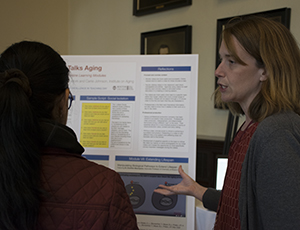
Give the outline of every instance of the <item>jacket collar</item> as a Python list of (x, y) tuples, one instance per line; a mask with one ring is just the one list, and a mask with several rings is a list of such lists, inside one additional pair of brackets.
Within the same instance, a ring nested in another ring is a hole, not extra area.
[(77, 140), (77, 139), (76, 135), (73, 130), (66, 126), (58, 123), (54, 121), (46, 119), (41, 119), (40, 122), (41, 134), (42, 142), (43, 140), (44, 147), (51, 147), (60, 148), (65, 150), (71, 153), (75, 153), (81, 155), (84, 151), (84, 149)]

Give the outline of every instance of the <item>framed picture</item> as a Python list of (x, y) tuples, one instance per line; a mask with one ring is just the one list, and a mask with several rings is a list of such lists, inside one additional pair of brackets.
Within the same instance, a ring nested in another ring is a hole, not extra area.
[[(284, 25), (289, 29), (290, 27), (290, 21), (291, 9), (289, 8), (281, 8), (279, 9), (278, 9), (267, 11), (250, 14), (235, 16), (236, 17), (245, 17), (254, 15), (257, 16), (267, 17), (282, 23)], [(217, 32), (216, 59), (216, 68), (218, 67), (219, 63), (219, 47), (221, 39), (222, 32), (226, 25), (233, 17), (227, 17), (229, 18), (218, 19), (217, 22)], [(217, 77), (215, 80), (215, 88), (217, 88)]]
[(133, 15), (138, 16), (159, 12), (175, 8), (177, 8), (190, 5), (192, 4), (192, 0), (133, 0)]
[(141, 54), (191, 54), (191, 38), (192, 26), (188, 25), (183, 26), (153, 31), (141, 33)]

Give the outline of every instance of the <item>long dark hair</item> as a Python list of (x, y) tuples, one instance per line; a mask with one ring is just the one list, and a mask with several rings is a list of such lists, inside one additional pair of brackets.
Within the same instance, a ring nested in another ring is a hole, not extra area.
[(0, 59), (0, 172), (0, 229), (18, 230), (23, 229), (34, 229), (38, 218), (41, 192), (39, 183), (40, 181), (40, 152), (41, 142), (39, 138), (40, 134), (39, 127), (39, 119), (42, 118), (52, 119), (52, 112), (55, 101), (59, 95), (61, 95), (68, 86), (69, 79), (68, 74), (69, 71), (60, 55), (50, 47), (42, 43), (29, 41), (22, 41), (11, 46), (2, 53)]

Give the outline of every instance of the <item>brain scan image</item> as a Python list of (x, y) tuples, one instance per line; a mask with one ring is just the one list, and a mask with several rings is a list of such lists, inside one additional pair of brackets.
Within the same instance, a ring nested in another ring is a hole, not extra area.
[(132, 180), (131, 183), (126, 185), (126, 191), (129, 196), (131, 204), (132, 204), (133, 209), (135, 209), (139, 207), (144, 203), (145, 199), (145, 191), (143, 187), (141, 185), (137, 184), (135, 184)]
[(126, 190), (135, 213), (135, 214), (150, 215), (160, 215), (181, 217), (185, 217), (186, 213), (186, 196), (182, 195), (176, 195), (167, 196), (154, 192), (160, 183), (169, 186), (180, 183), (182, 179), (180, 175), (166, 174), (135, 173), (124, 173), (120, 172), (119, 174), (124, 182)]
[[(155, 208), (159, 210), (168, 210), (174, 208), (177, 203), (178, 195), (175, 194), (170, 196), (166, 196), (158, 193), (153, 192), (152, 197), (152, 203)], [(166, 183), (165, 183), (166, 185), (168, 184)]]

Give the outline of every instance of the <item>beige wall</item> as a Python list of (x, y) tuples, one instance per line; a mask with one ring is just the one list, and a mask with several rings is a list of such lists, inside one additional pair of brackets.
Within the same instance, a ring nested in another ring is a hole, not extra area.
[(291, 22), (291, 30), (300, 42), (300, 28), (297, 23), (300, 19), (300, 1), (294, 0), (193, 0), (193, 5), (154, 14), (138, 17), (132, 16), (133, 0), (39, 0), (28, 0), (24, 1), (12, 0), (3, 2), (0, 9), (2, 36), (0, 40), (0, 47), (1, 51), (13, 42), (25, 39), (42, 41), (50, 45), (62, 54), (126, 55), (131, 54), (135, 55), (140, 53), (140, 34), (144, 32), (179, 26), (188, 24), (192, 26), (192, 54), (199, 54), (198, 120), (197, 127), (197, 135), (224, 137), (227, 123), (227, 111), (221, 111), (214, 108), (211, 96), (214, 89), (214, 77), (216, 42), (216, 19), (286, 7), (290, 7), (292, 11)]
[(198, 120), (197, 129), (198, 135), (215, 136), (223, 137), (225, 135), (227, 119), (227, 112), (214, 109), (213, 102), (211, 95), (214, 89), (214, 77), (216, 42), (216, 19), (268, 10), (286, 7), (292, 8), (291, 19), (291, 29), (298, 41), (300, 38), (300, 27), (298, 23), (300, 20), (300, 1), (294, 0), (193, 0), (192, 6), (185, 7), (149, 15), (138, 17), (132, 15), (132, 5), (133, 0), (124, 0), (120, 1), (114, 0), (90, 0), (86, 1), (78, 0), (71, 0), (70, 9), (70, 54), (94, 54), (98, 55), (119, 54), (140, 54), (140, 33), (148, 31), (156, 30), (188, 24), (192, 26), (192, 54), (199, 54)]
[(31, 40), (43, 42), (51, 46), (61, 54), (68, 54), (69, 32), (68, 30), (69, 26), (69, 0), (11, 0), (7, 1), (2, 0), (0, 10), (0, 26), (1, 30), (0, 51), (1, 52), (13, 43), (23, 40)]

